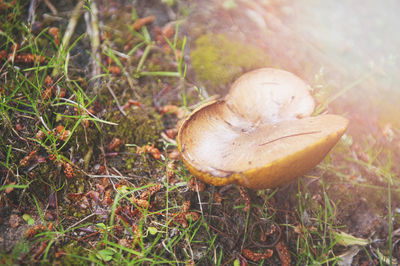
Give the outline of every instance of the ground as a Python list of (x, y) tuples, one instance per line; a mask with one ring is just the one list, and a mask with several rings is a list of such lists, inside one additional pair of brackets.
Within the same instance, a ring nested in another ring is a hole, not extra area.
[[(400, 136), (396, 84), (397, 78), (388, 54), (373, 39), (374, 49), (359, 49), (334, 36), (342, 45), (330, 45), (325, 26), (303, 16), (317, 7), (307, 0), (294, 4), (289, 1), (185, 1), (181, 0), (163, 1), (63, 1), (54, 5), (47, 1), (11, 1), (0, 1), (0, 174), (0, 263), (5, 264), (136, 264), (261, 265), (321, 264), (360, 265), (396, 264), (400, 257), (399, 212)], [(263, 190), (250, 190), (232, 185), (217, 187), (196, 180), (180, 160), (175, 139), (180, 123), (200, 104), (225, 94), (234, 80), (243, 73), (259, 67), (276, 67), (295, 73), (307, 82), (317, 103), (315, 114), (332, 113), (343, 115), (350, 120), (349, 129), (323, 162), (304, 176), (282, 187)], [(375, 60), (375, 68), (367, 68), (359, 62), (369, 56), (366, 61)], [(368, 19), (368, 25), (381, 30), (382, 21)], [(373, 6), (366, 4), (359, 11), (366, 16)], [(343, 59), (335, 48), (355, 56)], [(349, 36), (360, 35), (355, 29)], [(322, 12), (331, 9), (318, 7)], [(328, 20), (333, 17), (320, 15)]]

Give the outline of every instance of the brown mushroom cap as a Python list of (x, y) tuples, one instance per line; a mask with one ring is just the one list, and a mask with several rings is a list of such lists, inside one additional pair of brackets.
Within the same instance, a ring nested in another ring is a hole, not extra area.
[(288, 72), (280, 70), (267, 68), (250, 72), (239, 78), (233, 85), (228, 95), (222, 100), (206, 104), (193, 112), (189, 118), (182, 124), (178, 136), (178, 146), (183, 160), (193, 174), (204, 181), (216, 185), (235, 183), (248, 187), (258, 189), (274, 187), (290, 181), (299, 176), (304, 174), (320, 162), (341, 137), (347, 127), (348, 122), (345, 118), (334, 115), (323, 115), (309, 118), (314, 109), (314, 102), (308, 91), (306, 84), (299, 78)]

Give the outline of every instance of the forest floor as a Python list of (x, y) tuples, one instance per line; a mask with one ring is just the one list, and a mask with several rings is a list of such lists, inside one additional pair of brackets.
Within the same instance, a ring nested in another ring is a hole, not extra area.
[[(341, 61), (333, 60), (293, 28), (294, 8), (290, 1), (138, 0), (131, 1), (36, 1), (0, 0), (0, 265), (41, 263), (66, 265), (93, 264), (276, 265), (312, 265), (317, 264), (360, 265), (397, 264), (400, 257), (400, 133), (395, 92), (389, 98), (379, 98), (380, 93), (368, 88), (378, 86), (382, 92), (390, 85), (387, 76), (363, 69), (359, 76), (351, 75)], [(259, 67), (275, 67), (293, 72), (310, 84), (319, 112), (341, 114), (350, 120), (349, 129), (323, 162), (304, 176), (289, 184), (275, 189), (250, 190), (231, 185), (216, 187), (197, 180), (188, 171), (180, 159), (175, 139), (180, 123), (200, 104), (225, 94), (234, 80), (243, 73)]]

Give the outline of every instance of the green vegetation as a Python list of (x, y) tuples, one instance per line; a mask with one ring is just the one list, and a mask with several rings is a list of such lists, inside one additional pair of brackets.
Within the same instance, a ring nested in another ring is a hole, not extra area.
[(159, 139), (158, 135), (164, 128), (161, 120), (161, 116), (153, 109), (138, 108), (138, 109), (127, 112), (126, 116), (123, 115), (118, 111), (109, 114), (108, 120), (115, 121), (118, 125), (118, 131), (116, 132), (111, 125), (110, 128), (110, 135), (113, 136), (121, 137), (124, 143), (133, 143), (141, 146), (149, 143), (153, 143)]
[(220, 88), (229, 85), (236, 78), (246, 71), (261, 67), (271, 66), (270, 60), (263, 50), (258, 47), (251, 44), (242, 42), (221, 34), (206, 34), (199, 37), (196, 41), (196, 48), (191, 52), (192, 66), (199, 80), (209, 87)]

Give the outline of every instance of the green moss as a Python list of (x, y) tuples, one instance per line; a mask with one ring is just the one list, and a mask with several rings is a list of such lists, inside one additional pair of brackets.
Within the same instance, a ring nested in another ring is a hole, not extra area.
[(156, 142), (158, 140), (160, 132), (163, 130), (163, 126), (161, 118), (153, 108), (136, 108), (138, 109), (131, 110), (127, 112), (127, 116), (124, 116), (118, 111), (113, 112), (108, 118), (108, 120), (119, 124), (108, 129), (111, 131), (107, 133), (111, 134), (110, 135), (121, 138), (124, 144), (125, 143), (135, 144), (141, 146), (147, 144)]
[[(126, 169), (130, 170), (133, 169), (134, 166), (136, 161), (136, 156), (131, 156), (127, 158), (126, 159)], [(133, 154), (134, 153), (137, 151), (134, 149), (128, 149), (129, 152)]]
[(199, 80), (207, 85), (214, 87), (218, 87), (225, 86), (230, 83), (244, 71), (267, 66), (270, 64), (269, 60), (264, 51), (260, 48), (248, 43), (244, 43), (230, 38), (221, 34), (216, 35), (212, 34), (207, 34), (199, 37), (196, 41), (196, 48), (190, 53), (193, 67)]
[[(90, 127), (84, 128), (83, 124), (79, 124), (75, 129), (71, 138), (68, 143), (62, 150), (67, 150), (71, 147), (78, 147), (80, 148), (75, 150), (81, 157), (85, 156), (91, 147), (99, 145), (99, 140), (101, 132), (97, 129), (93, 122), (90, 122)], [(66, 129), (71, 130), (75, 126), (76, 120), (71, 118), (64, 118), (56, 124), (66, 125), (65, 126)], [(63, 144), (61, 141), (57, 141), (62, 145)]]
[(74, 242), (63, 247), (62, 249), (66, 254), (66, 255), (62, 257), (62, 261), (60, 261), (61, 266), (62, 265), (88, 265), (88, 261), (84, 258), (87, 258), (89, 254), (87, 250), (81, 246)]

